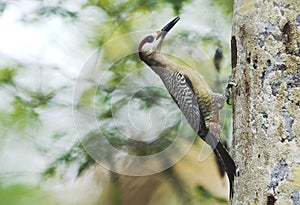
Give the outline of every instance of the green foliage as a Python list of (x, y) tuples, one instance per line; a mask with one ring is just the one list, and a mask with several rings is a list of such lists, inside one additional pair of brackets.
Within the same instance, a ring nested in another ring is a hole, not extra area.
[(9, 186), (4, 187), (0, 185), (0, 204), (7, 205), (23, 205), (27, 204), (34, 205), (40, 205), (42, 200), (42, 204), (46, 205), (50, 205), (55, 204), (57, 203), (54, 197), (50, 195), (50, 194), (43, 191), (41, 191), (39, 187), (35, 187), (27, 186), (21, 184), (17, 184)]
[(38, 15), (48, 17), (53, 15), (56, 16), (67, 17), (75, 19), (78, 17), (78, 14), (75, 12), (70, 11), (60, 6), (55, 6), (53, 7), (42, 7), (37, 10), (37, 13)]
[(118, 1), (112, 0), (114, 1), (106, 0), (90, 0), (89, 3), (90, 5), (94, 5), (100, 8), (105, 11), (108, 16), (113, 17), (118, 21), (122, 20), (121, 19), (121, 15), (128, 7), (127, 2)]
[(38, 119), (39, 115), (35, 112), (34, 107), (31, 103), (17, 96), (12, 103), (14, 110), (10, 115), (11, 119), (13, 124), (16, 124), (18, 128), (23, 128), (27, 126), (28, 125), (34, 125), (32, 124), (38, 121)]
[(12, 68), (2, 68), (4, 69), (0, 69), (0, 85), (5, 84), (13, 84), (13, 79), (16, 73), (16, 70)]
[(235, 0), (212, 0), (212, 5), (218, 6), (216, 7), (219, 8), (223, 11), (225, 15), (227, 15), (231, 17), (233, 13), (234, 1)]
[[(78, 164), (77, 175), (79, 176), (87, 169), (97, 161), (108, 160), (113, 157), (107, 149), (109, 148), (106, 145), (105, 140), (107, 140), (111, 146), (115, 147), (118, 150), (122, 151), (131, 155), (140, 156), (147, 156), (158, 153), (162, 151), (172, 143), (177, 138), (180, 121), (181, 120), (177, 120), (177, 123), (170, 127), (166, 129), (158, 136), (156, 140), (148, 143), (146, 142), (133, 140), (129, 138), (124, 136), (117, 128), (106, 125), (99, 128), (99, 131), (95, 131), (90, 133), (83, 137), (82, 141), (77, 143), (68, 151), (55, 160), (43, 173), (42, 175), (44, 178), (57, 176), (63, 177), (63, 173), (58, 172), (58, 170), (65, 170), (73, 164)], [(93, 153), (93, 159), (90, 155), (90, 153)], [(88, 154), (87, 149), (89, 152)]]
[(68, 132), (64, 131), (58, 131), (54, 133), (53, 132), (52, 138), (58, 140), (56, 139), (60, 139), (63, 138), (66, 134)]
[(12, 113), (9, 113), (9, 117), (11, 121), (11, 123), (16, 125), (17, 127), (22, 129), (29, 125), (33, 125), (39, 122), (39, 115), (36, 111), (35, 109), (41, 107), (45, 107), (50, 101), (54, 96), (56, 92), (55, 91), (51, 91), (47, 93), (46, 93), (38, 91), (36, 92), (29, 92), (29, 100), (18, 96), (17, 95), (11, 103), (14, 109)]
[(100, 8), (104, 11), (107, 16), (107, 21), (103, 22), (98, 26), (97, 31), (98, 35), (96, 39), (91, 40), (91, 43), (101, 46), (106, 42), (112, 37), (114, 33), (119, 32), (119, 36), (125, 33), (129, 33), (137, 30), (136, 25), (134, 25), (134, 19), (142, 18), (149, 13), (153, 11), (158, 10), (159, 11), (162, 7), (168, 7), (170, 4), (173, 9), (175, 15), (179, 15), (185, 3), (188, 3), (192, 0), (184, 0), (176, 1), (166, 0), (162, 1), (154, 0), (146, 1), (148, 0), (133, 0), (121, 1), (113, 0), (115, 1), (103, 0), (89, 0), (85, 6), (96, 6)]
[[(152, 22), (155, 17), (164, 17), (163, 11), (173, 10), (173, 15), (179, 15), (192, 0), (183, 0), (177, 1), (165, 0), (161, 1), (155, 0), (127, 0), (123, 1), (115, 0), (89, 0), (87, 4), (82, 5), (81, 11), (73, 11), (64, 6), (64, 1), (58, 1), (57, 5), (51, 3), (52, 6), (41, 6), (27, 17), (33, 15), (35, 21), (44, 20), (51, 16), (68, 20), (80, 21), (82, 11), (90, 6), (100, 8), (103, 19), (93, 19), (93, 22), (100, 22), (92, 29), (85, 27), (81, 28), (87, 33), (95, 32), (85, 40), (98, 47), (104, 52), (102, 61), (97, 72), (103, 72), (106, 61), (113, 62), (108, 71), (109, 75), (98, 84), (94, 82), (82, 91), (78, 104), (74, 104), (74, 109), (90, 108), (95, 105), (96, 118), (99, 122), (98, 130), (93, 130), (84, 136), (70, 148), (63, 147), (64, 151), (55, 160), (51, 161), (42, 174), (43, 179), (50, 177), (58, 177), (63, 178), (70, 169), (75, 167), (77, 176), (81, 175), (91, 166), (95, 164), (95, 160), (109, 160), (113, 157), (106, 153), (107, 147), (104, 142), (107, 140), (113, 147), (130, 155), (139, 156), (153, 155), (162, 151), (176, 140), (181, 123), (181, 117), (178, 111), (154, 140), (144, 141), (133, 140), (129, 136), (125, 137), (113, 122), (113, 117), (118, 117), (120, 110), (130, 102), (135, 102), (135, 111), (149, 111), (153, 108), (158, 107), (168, 112), (177, 109), (166, 90), (153, 86), (147, 86), (133, 93), (136, 83), (143, 83), (147, 81), (141, 69), (145, 66), (139, 59), (136, 53), (129, 55), (122, 53), (122, 45), (131, 46), (135, 52), (139, 39), (132, 39), (114, 44), (105, 44), (115, 37), (145, 29), (153, 29), (153, 25), (164, 23), (162, 22)], [(49, 107), (59, 109), (58, 105), (53, 102), (56, 95), (61, 94), (61, 90), (49, 90), (29, 88), (24, 88), (17, 80), (16, 75), (19, 69), (8, 66), (0, 69), (0, 86), (8, 91), (11, 96), (11, 109), (0, 111), (0, 124), (7, 130), (17, 129), (22, 131), (26, 128), (35, 125), (42, 125), (42, 112), (47, 112)], [(36, 187), (29, 187), (21, 185), (14, 185), (4, 188), (0, 188), (0, 204), (40, 204), (39, 197), (44, 194)], [(184, 40), (189, 39), (189, 44), (200, 45), (204, 50), (212, 46), (220, 46), (225, 44), (214, 33), (204, 34), (194, 33), (189, 30), (183, 30), (180, 34)], [(197, 187), (197, 193), (200, 201), (207, 201), (214, 203), (224, 204), (225, 200), (215, 197), (202, 187)], [(232, 13), (233, 0), (213, 0), (212, 4), (223, 10), (227, 15)], [(133, 74), (132, 83), (125, 84), (122, 88), (122, 93), (117, 95), (117, 100), (111, 104), (114, 92), (127, 74)], [(49, 141), (65, 140), (69, 136), (67, 130), (52, 131)], [(118, 181), (113, 179), (113, 185), (112, 189), (116, 204), (120, 203), (121, 197)], [(184, 50), (190, 57), (199, 49), (188, 45)], [(183, 42), (168, 37), (165, 43), (181, 45)], [(5, 11), (8, 3), (0, 3), (0, 14)], [(91, 157), (87, 151), (101, 150), (98, 155)], [(21, 68), (25, 70), (32, 67), (25, 61)], [(199, 59), (194, 59), (199, 65), (203, 67)], [(66, 103), (65, 106), (71, 109), (72, 105)], [(167, 12), (167, 19), (171, 18), (170, 13)], [(21, 21), (27, 19), (25, 14)], [(145, 27), (145, 20), (149, 21)], [(40, 82), (42, 88), (44, 82)], [(1, 133), (1, 137), (7, 137)], [(52, 200), (50, 204), (56, 204)], [(47, 200), (42, 203), (48, 204)], [(38, 137), (44, 138), (48, 135)], [(64, 46), (68, 47), (68, 42)]]
[[(78, 163), (78, 174), (82, 173), (91, 165), (95, 162), (85, 150), (102, 150), (99, 154), (95, 151), (95, 160), (106, 160), (113, 156), (106, 156), (105, 151), (107, 147), (104, 142), (106, 140), (115, 148), (131, 155), (139, 156), (143, 156), (155, 154), (163, 150), (171, 144), (176, 138), (180, 123), (180, 116), (160, 133), (156, 140), (148, 142), (132, 140), (129, 136), (124, 136), (116, 126), (112, 123), (114, 117), (112, 111), (116, 113), (130, 102), (138, 102), (137, 110), (149, 110), (156, 106), (160, 107), (166, 104), (166, 101), (171, 102), (170, 96), (166, 91), (153, 86), (143, 88), (132, 94), (137, 82), (139, 83), (143, 81), (143, 73), (139, 71), (145, 65), (139, 61), (137, 53), (125, 56), (121, 52), (121, 43), (132, 45), (136, 47), (138, 42), (121, 42), (106, 44), (117, 33), (120, 35), (130, 32), (135, 31), (135, 23), (130, 16), (138, 16), (144, 12), (148, 12), (157, 8), (161, 5), (171, 4), (175, 14), (179, 14), (185, 4), (189, 4), (190, 0), (174, 1), (166, 0), (162, 2), (154, 0), (149, 1), (139, 0), (126, 1), (90, 0), (84, 7), (92, 6), (96, 6), (102, 10), (106, 15), (107, 21), (102, 21), (97, 27), (97, 37), (92, 41), (100, 47), (103, 52), (102, 60), (109, 62), (114, 59), (119, 59), (112, 63), (99, 85), (94, 84), (84, 90), (81, 95), (79, 103), (75, 105), (75, 109), (84, 109), (96, 105), (96, 117), (100, 124), (99, 129), (92, 131), (81, 139), (82, 144), (76, 144), (67, 152), (61, 156), (49, 166), (43, 175), (53, 176), (57, 175), (58, 167), (62, 166), (67, 167), (71, 164)], [(183, 30), (180, 34), (184, 39), (190, 39), (189, 43), (207, 46), (211, 44), (220, 46), (222, 43), (218, 37), (213, 34), (201, 35)], [(126, 84), (122, 86), (122, 82), (127, 75), (135, 73), (131, 84)], [(111, 101), (115, 91), (121, 86), (122, 94), (117, 94), (118, 100), (112, 104)], [(175, 39), (173, 43), (182, 44)], [(99, 65), (99, 70), (101, 70), (103, 65)], [(194, 51), (191, 49), (191, 56)], [(167, 38), (166, 44), (169, 43)], [(186, 62), (179, 62), (184, 64)]]
[(43, 92), (39, 90), (37, 91), (28, 93), (30, 94), (31, 100), (29, 104), (34, 108), (40, 107), (44, 107), (49, 104), (49, 103), (54, 96), (58, 92), (54, 90), (52, 91)]
[(97, 90), (95, 87), (91, 87), (93, 88), (89, 88), (85, 90), (84, 91), (82, 94), (81, 98), (80, 105), (90, 105), (92, 104), (94, 99), (93, 99), (95, 96), (95, 94)]
[(118, 87), (119, 83), (125, 78), (127, 74), (129, 74), (134, 71), (139, 69), (141, 64), (139, 64), (139, 60), (137, 58), (137, 54), (133, 54), (122, 58), (116, 62), (111, 66), (109, 70), (113, 72), (113, 75), (109, 80), (105, 81), (105, 85), (111, 89), (114, 89), (117, 85)]
[(73, 164), (79, 164), (77, 175), (80, 176), (83, 172), (85, 170), (91, 165), (94, 164), (94, 160), (88, 155), (83, 146), (80, 142), (78, 142), (69, 150), (58, 158), (48, 166), (46, 170), (42, 173), (42, 176), (45, 180), (45, 178), (54, 177), (56, 176), (63, 177), (63, 173), (59, 173), (58, 170), (59, 168), (64, 167), (64, 170), (71, 166)]
[(97, 90), (97, 93), (98, 95), (92, 97), (95, 97), (95, 100), (100, 106), (99, 110), (96, 111), (97, 115), (97, 119), (102, 119), (102, 120), (106, 119), (110, 119), (113, 117), (112, 114), (112, 109), (111, 105), (110, 100), (112, 96), (112, 90), (106, 90), (102, 89), (104, 90)]
[(14, 125), (18, 128), (22, 129), (29, 125), (30, 126), (36, 124), (39, 120), (39, 114), (34, 109), (44, 107), (49, 104), (49, 103), (56, 93), (56, 91), (50, 91), (42, 92), (41, 90), (33, 91), (19, 87), (18, 83), (16, 83), (14, 79), (17, 73), (17, 69), (12, 67), (8, 67), (0, 69), (0, 85), (5, 85), (11, 89), (15, 89), (15, 88), (19, 89), (20, 93), (19, 95), (15, 95), (11, 104), (13, 108), (12, 112), (3, 111), (0, 120), (2, 124), (7, 126)]
[(184, 4), (187, 3), (191, 2), (191, 0), (183, 0), (177, 1), (167, 0), (163, 0), (166, 2), (172, 5), (174, 13), (177, 15), (179, 15), (182, 9)]
[(151, 1), (141, 0), (119, 1), (113, 0), (115, 1), (107, 0), (89, 0), (88, 6), (89, 5), (94, 5), (101, 8), (104, 12), (105, 11), (108, 16), (112, 17), (118, 21), (119, 23), (124, 17), (128, 18), (130, 14), (132, 14), (136, 12), (148, 12), (152, 10), (155, 10), (158, 4), (158, 0), (149, 0)]

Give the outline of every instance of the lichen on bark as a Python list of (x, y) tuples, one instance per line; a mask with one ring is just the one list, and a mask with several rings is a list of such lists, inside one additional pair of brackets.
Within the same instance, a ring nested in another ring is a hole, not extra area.
[(233, 156), (239, 169), (239, 175), (236, 179), (233, 204), (295, 204), (298, 199), (300, 189), (295, 180), (299, 180), (300, 150), (300, 14), (300, 8), (298, 0), (288, 0), (284, 1), (276, 0), (271, 1), (261, 0), (236, 0), (234, 10), (232, 40), (233, 68), (232, 80), (237, 85), (233, 91)]

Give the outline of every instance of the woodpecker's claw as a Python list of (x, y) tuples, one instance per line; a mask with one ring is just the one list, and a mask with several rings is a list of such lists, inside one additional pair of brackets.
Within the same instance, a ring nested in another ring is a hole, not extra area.
[(233, 88), (231, 87), (236, 87), (237, 85), (237, 84), (233, 82), (229, 82), (227, 86), (228, 87)]
[(233, 104), (229, 101), (232, 99), (232, 87), (236, 87), (237, 85), (237, 84), (233, 82), (229, 82), (226, 87), (225, 90), (225, 94), (224, 92), (226, 99), (226, 103), (229, 105)]

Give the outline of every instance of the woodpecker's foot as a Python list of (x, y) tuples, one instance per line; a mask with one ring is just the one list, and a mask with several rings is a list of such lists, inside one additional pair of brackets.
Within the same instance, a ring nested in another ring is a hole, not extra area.
[(231, 103), (232, 97), (232, 87), (236, 87), (236, 83), (230, 81), (227, 85), (224, 92), (224, 95), (226, 99), (226, 103), (229, 105), (233, 104)]

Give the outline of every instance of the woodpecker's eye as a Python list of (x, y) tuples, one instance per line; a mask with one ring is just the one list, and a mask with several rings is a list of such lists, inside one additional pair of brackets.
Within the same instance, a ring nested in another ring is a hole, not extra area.
[(154, 41), (154, 37), (153, 35), (149, 35), (145, 37), (144, 37), (140, 43), (138, 48), (138, 52), (150, 51), (152, 50), (151, 45), (151, 43), (155, 42)]
[(154, 41), (154, 37), (152, 35), (148, 35), (150, 36), (146, 37), (146, 42), (151, 43)]

